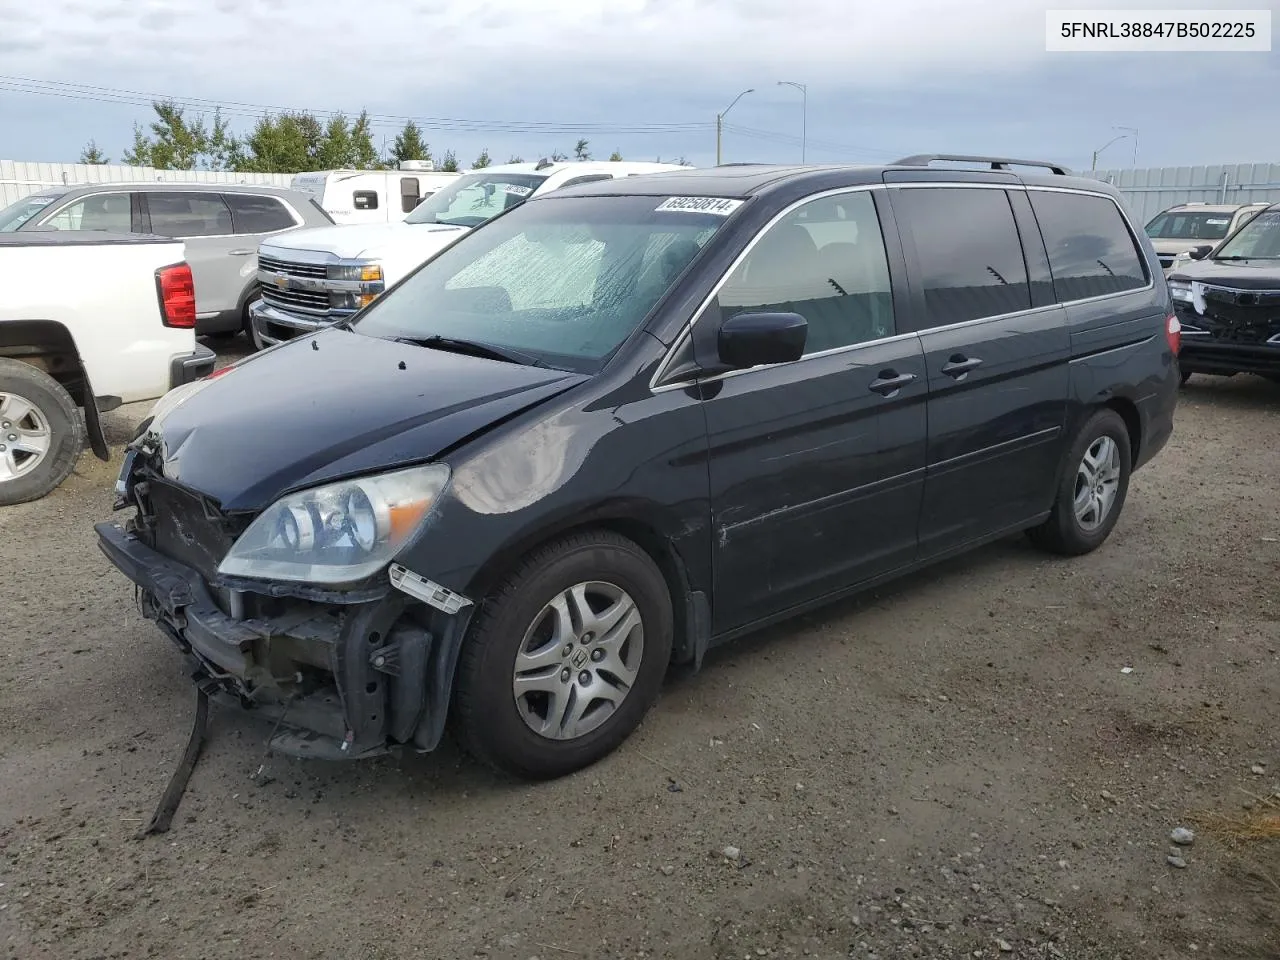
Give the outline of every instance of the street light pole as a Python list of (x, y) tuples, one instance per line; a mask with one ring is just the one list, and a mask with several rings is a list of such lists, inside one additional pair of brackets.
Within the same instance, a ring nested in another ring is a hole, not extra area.
[(801, 91), (802, 97), (802, 153), (801, 162), (805, 164), (806, 153), (807, 129), (807, 86), (802, 83), (787, 81), (777, 81), (778, 85), (785, 85), (793, 87)]
[(1102, 146), (1094, 150), (1092, 156), (1092, 161), (1091, 170), (1096, 170), (1097, 161), (1099, 154), (1113, 144), (1121, 140), (1129, 138), (1127, 134), (1123, 134), (1112, 139)]
[(737, 102), (744, 96), (750, 93), (754, 92), (754, 88), (750, 88), (738, 94), (725, 110), (717, 114), (716, 121), (716, 162), (717, 166), (721, 164), (722, 148), (721, 150), (723, 126), (723, 119)]

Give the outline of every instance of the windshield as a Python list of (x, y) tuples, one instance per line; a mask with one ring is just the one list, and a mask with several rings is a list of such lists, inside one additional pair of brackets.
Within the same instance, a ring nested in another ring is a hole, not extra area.
[[(728, 217), (664, 203), (662, 196), (551, 197), (526, 204), (457, 241), (375, 302), (351, 324), (355, 331), (370, 336), (421, 341), (433, 337), (464, 339), (527, 355), (549, 366), (586, 373), (598, 371), (605, 359), (633, 333), (677, 277)], [(731, 211), (741, 201), (720, 201)]]
[(1234, 234), (1214, 255), (1214, 259), (1280, 259), (1280, 208), (1270, 208), (1256, 216)]
[(527, 199), (548, 177), (537, 174), (505, 173), (477, 173), (460, 177), (425, 199), (403, 221), (412, 224), (441, 224), (471, 227), (477, 226), (506, 209)]
[(1226, 236), (1232, 220), (1232, 213), (1182, 212), (1166, 212), (1158, 215), (1147, 225), (1146, 232), (1151, 239), (1194, 240), (1219, 240)]
[(62, 196), (66, 191), (59, 192), (46, 192), (25, 197), (0, 211), (0, 232), (12, 232), (17, 230)]

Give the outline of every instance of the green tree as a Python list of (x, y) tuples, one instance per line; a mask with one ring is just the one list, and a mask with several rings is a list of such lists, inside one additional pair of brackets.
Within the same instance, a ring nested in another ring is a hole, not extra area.
[(125, 162), (132, 165), (154, 167), (160, 169), (194, 170), (208, 149), (209, 136), (202, 116), (187, 119), (184, 109), (171, 99), (151, 103), (157, 118), (149, 124), (149, 134), (136, 124), (134, 128), (134, 146), (124, 154)]
[(266, 114), (257, 121), (253, 130), (244, 140), (235, 167), (240, 172), (290, 173), (321, 169), (320, 161), (325, 130), (313, 115), (303, 112), (283, 112), (277, 115)]
[(559, 151), (554, 151), (549, 159), (553, 162), (563, 162), (568, 160), (568, 156)]
[(104, 165), (109, 163), (109, 160), (98, 147), (95, 140), (91, 139), (86, 145), (80, 156), (79, 162), (83, 164), (98, 165)]
[(352, 150), (350, 165), (356, 169), (368, 170), (381, 168), (378, 152), (374, 145), (371, 122), (367, 110), (362, 110), (351, 130)]
[(609, 161), (614, 162), (619, 162), (623, 160), (623, 157), (619, 151), (615, 150), (609, 157)]
[(574, 150), (576, 160), (581, 161), (586, 161), (592, 159), (588, 147), (590, 142), (586, 139), (579, 139), (576, 144)]
[(319, 141), (314, 159), (316, 168), (321, 169), (339, 169), (354, 167), (355, 143), (351, 126), (343, 114), (337, 113), (325, 125), (323, 134)]
[(410, 120), (405, 125), (401, 132), (395, 139), (391, 154), (392, 159), (397, 163), (407, 160), (420, 160), (427, 161), (432, 159), (429, 146), (423, 139), (421, 130), (414, 121)]
[(472, 164), (472, 169), (482, 169), (490, 166), (492, 161), (487, 148), (484, 148)]
[(444, 172), (458, 172), (458, 164), (454, 151), (448, 150), (443, 155), (440, 170)]
[(508, 163), (512, 164), (524, 162), (523, 158), (518, 154), (514, 154), (509, 158)]

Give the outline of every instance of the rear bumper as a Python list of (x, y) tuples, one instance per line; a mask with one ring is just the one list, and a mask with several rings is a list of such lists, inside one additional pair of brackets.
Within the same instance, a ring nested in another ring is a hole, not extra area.
[(196, 350), (191, 354), (173, 358), (170, 365), (170, 389), (198, 380), (212, 372), (216, 363), (216, 354), (209, 348), (201, 344), (196, 344)]
[(1256, 343), (1224, 342), (1205, 336), (1184, 334), (1178, 362), (1183, 372), (1228, 375), (1242, 373), (1280, 375), (1280, 342), (1265, 341)]
[(214, 590), (196, 570), (163, 555), (114, 523), (101, 523), (95, 526), (101, 551), (141, 592), (141, 610), (196, 664), (196, 680), (208, 678), (221, 690), (223, 701), (237, 703), (278, 726), (271, 747), (288, 755), (322, 759), (354, 759), (385, 753), (389, 745), (411, 743), (422, 751), (437, 745), (447, 706), (447, 685), (435, 681), (436, 656), (446, 647), (414, 619), (403, 616), (407, 599), (394, 591), (383, 599), (344, 605), (296, 600), (280, 606), (277, 615), (241, 619), (228, 615), (216, 600)]

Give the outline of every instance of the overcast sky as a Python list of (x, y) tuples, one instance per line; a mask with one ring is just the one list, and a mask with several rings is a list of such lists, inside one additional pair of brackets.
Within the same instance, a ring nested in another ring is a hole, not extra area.
[[(225, 105), (235, 128), (247, 129), (263, 106), (370, 112), (388, 118), (375, 128), (379, 147), (409, 115), (421, 121), (435, 155), (452, 148), (465, 166), (485, 146), (498, 162), (515, 153), (532, 160), (587, 137), (593, 154), (604, 159), (615, 148), (631, 159), (685, 157), (696, 165), (715, 162), (715, 114), (750, 87), (725, 120), (724, 160), (799, 160), (802, 94), (779, 80), (803, 83), (808, 87), (807, 154), (810, 161), (884, 161), (909, 152), (973, 152), (1053, 159), (1079, 168), (1123, 126), (1138, 128), (1139, 166), (1280, 160), (1280, 54), (1046, 54), (1044, 10), (1075, 4), (997, 0), (528, 0), (0, 0), (0, 159), (74, 161), (90, 137), (115, 161), (131, 140), (132, 125), (149, 119), (148, 95)], [(1094, 1), (1092, 9), (1275, 7), (1276, 1), (1161, 3)], [(1130, 166), (1134, 143), (1129, 138), (1107, 148), (1099, 167)]]

